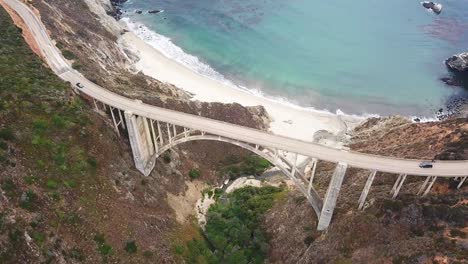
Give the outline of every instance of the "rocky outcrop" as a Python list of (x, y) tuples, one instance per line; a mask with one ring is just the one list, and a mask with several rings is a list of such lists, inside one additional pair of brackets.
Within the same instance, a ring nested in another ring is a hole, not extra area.
[(117, 37), (125, 30), (115, 19), (107, 14), (115, 14), (116, 10), (109, 0), (84, 0), (91, 12), (97, 15), (101, 23), (106, 29)]
[(467, 73), (468, 75), (468, 52), (464, 52), (453, 56), (444, 61), (446, 62), (445, 63), (449, 69), (455, 72), (462, 73)]
[(434, 13), (439, 14), (440, 14), (442, 10), (442, 6), (441, 4), (427, 1), (423, 1), (425, 2), (422, 2), (423, 7), (424, 7), (433, 11)]

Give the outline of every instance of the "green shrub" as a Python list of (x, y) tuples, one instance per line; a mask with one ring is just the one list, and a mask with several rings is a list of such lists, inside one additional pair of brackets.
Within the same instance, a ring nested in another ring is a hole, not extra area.
[(183, 255), (185, 250), (184, 251), (184, 246), (182, 245), (177, 245), (174, 247), (174, 251), (176, 255)]
[(89, 157), (87, 160), (87, 162), (92, 169), (96, 169), (97, 165), (97, 162), (95, 158), (93, 157)]
[(98, 245), (98, 252), (102, 255), (106, 256), (112, 254), (112, 247), (110, 245), (106, 244), (101, 244), (103, 245)]
[(29, 185), (36, 183), (39, 179), (37, 176), (25, 176), (24, 179), (25, 183)]
[(66, 187), (71, 188), (75, 188), (76, 186), (76, 182), (73, 180), (66, 180), (63, 182)]
[(82, 262), (82, 261), (86, 260), (85, 259), (83, 252), (80, 249), (74, 248), (70, 250), (69, 256), (72, 258)]
[(71, 60), (75, 59), (77, 58), (75, 54), (72, 52), (68, 50), (62, 50), (62, 54), (66, 59)]
[(195, 179), (199, 178), (201, 176), (201, 172), (197, 169), (191, 169), (188, 174), (189, 176), (192, 180)]
[(59, 115), (54, 115), (52, 119), (52, 121), (54, 125), (55, 126), (59, 128), (64, 128), (66, 127), (68, 123), (66, 119), (63, 117)]
[(11, 197), (13, 194), (16, 188), (16, 186), (12, 180), (10, 179), (6, 179), (1, 185), (2, 190), (5, 191), (6, 194)]
[(106, 256), (112, 254), (112, 248), (110, 245), (106, 244), (106, 242), (103, 234), (97, 234), (96, 236), (95, 234), (94, 241), (96, 242), (97, 246), (97, 250), (101, 255)]
[(13, 132), (11, 128), (2, 128), (4, 129), (0, 129), (0, 138), (6, 140), (6, 141), (10, 141), (14, 139), (15, 137)]
[(54, 192), (49, 192), (47, 193), (51, 199), (52, 198), (55, 201), (59, 201), (60, 199), (60, 193), (56, 191), (52, 191)]
[[(227, 174), (231, 179), (235, 179), (239, 177), (246, 176), (259, 176), (272, 165), (266, 160), (256, 155), (250, 155), (239, 161), (235, 164), (229, 165), (222, 170), (223, 174)], [(238, 161), (231, 158), (230, 161)]]
[(75, 61), (75, 62), (72, 63), (72, 68), (76, 70), (81, 70), (83, 67), (84, 66), (79, 63)]
[(6, 142), (2, 140), (0, 140), (0, 149), (7, 150), (8, 148), (8, 146)]
[(66, 147), (64, 144), (60, 144), (56, 146), (55, 145), (54, 150), (53, 159), (56, 165), (60, 167), (62, 170), (66, 170), (67, 169), (66, 162), (67, 154)]
[(37, 196), (32, 190), (28, 190), (22, 194), (20, 202), (20, 207), (24, 209), (31, 210), (33, 209), (35, 201), (37, 200)]
[(171, 156), (169, 152), (165, 152), (163, 155), (163, 161), (167, 164), (171, 162)]
[(49, 127), (49, 125), (47, 121), (42, 119), (38, 119), (33, 122), (33, 126), (34, 132), (41, 135), (47, 131)]
[(0, 213), (0, 234), (2, 234), (4, 229), (5, 221), (5, 217), (4, 213)]
[(130, 241), (126, 242), (125, 248), (124, 248), (127, 253), (131, 253), (132, 254), (137, 252), (137, 246), (135, 241)]
[(389, 210), (394, 212), (398, 212), (403, 208), (403, 204), (402, 202), (398, 200), (393, 200), (387, 199), (383, 201), (382, 205), (384, 209)]
[(35, 242), (40, 246), (44, 243), (46, 238), (44, 233), (38, 231), (34, 231), (36, 232), (33, 232), (31, 237), (32, 237)]
[(15, 228), (14, 229), (9, 231), (8, 236), (12, 244), (16, 244), (21, 241), (22, 237), (22, 232), (19, 230)]
[(304, 244), (307, 246), (308, 246), (314, 241), (314, 237), (311, 235), (307, 236), (304, 240)]
[(52, 189), (57, 189), (58, 187), (58, 182), (52, 179), (48, 179), (46, 184), (47, 188)]

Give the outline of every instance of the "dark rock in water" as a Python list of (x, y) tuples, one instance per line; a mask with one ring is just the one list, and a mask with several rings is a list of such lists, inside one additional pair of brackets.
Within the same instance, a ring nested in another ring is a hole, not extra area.
[(141, 10), (137, 10), (136, 12), (135, 10), (135, 13), (140, 14), (142, 14), (142, 11)]
[(445, 63), (449, 69), (455, 72), (467, 72), (468, 74), (468, 52), (463, 52), (465, 53), (458, 54), (451, 57), (446, 60), (445, 59)]
[(419, 123), (421, 121), (420, 118), (414, 118), (413, 121)]
[(451, 77), (443, 77), (439, 79), (447, 85), (450, 86), (454, 86), (458, 87), (462, 86), (462, 82), (454, 77), (453, 78)]
[(108, 16), (109, 15), (113, 17), (117, 20), (120, 20), (124, 11), (123, 12), (121, 8), (123, 4), (129, 0), (110, 0), (111, 3), (114, 8), (115, 9), (111, 12), (108, 12)]
[(433, 8), (435, 4), (433, 2), (429, 2), (425, 1), (426, 2), (422, 2), (423, 7), (425, 7), (427, 9), (431, 9)]
[(111, 4), (114, 6), (120, 6), (129, 0), (110, 0)]
[(156, 14), (162, 12), (162, 10), (151, 10), (147, 12), (150, 14)]
[(423, 7), (425, 7), (427, 9), (431, 9), (434, 13), (439, 14), (440, 14), (442, 10), (442, 6), (441, 4), (427, 1), (425, 1), (421, 3)]

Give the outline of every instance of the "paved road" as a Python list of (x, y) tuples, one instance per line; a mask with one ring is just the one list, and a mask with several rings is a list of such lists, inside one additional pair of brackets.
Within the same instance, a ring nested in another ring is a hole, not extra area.
[(214, 120), (157, 107), (139, 102), (113, 93), (89, 81), (78, 72), (72, 69), (50, 39), (38, 17), (25, 5), (17, 0), (3, 0), (21, 16), (31, 31), (50, 67), (64, 80), (75, 84), (79, 82), (85, 85), (81, 92), (113, 107), (132, 112), (137, 115), (190, 128), (225, 137), (270, 148), (274, 148), (332, 162), (342, 162), (354, 167), (393, 173), (402, 173), (412, 175), (449, 177), (468, 176), (468, 161), (437, 161), (432, 169), (422, 169), (418, 166), (421, 161), (417, 160), (409, 160), (364, 154), (331, 148), (291, 138), (281, 136), (224, 122)]

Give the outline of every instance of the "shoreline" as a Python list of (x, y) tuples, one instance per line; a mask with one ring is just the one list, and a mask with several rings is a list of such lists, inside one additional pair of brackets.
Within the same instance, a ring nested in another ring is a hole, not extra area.
[(299, 139), (339, 148), (343, 147), (349, 139), (347, 132), (351, 131), (358, 124), (372, 115), (366, 116), (356, 116), (329, 112), (306, 108), (287, 102), (272, 99), (242, 88), (230, 83), (220, 81), (198, 73), (175, 60), (169, 58), (156, 48), (139, 36), (125, 20), (120, 20), (120, 24), (129, 31), (120, 36), (118, 42), (123, 50), (128, 50), (139, 58), (132, 66), (137, 70), (160, 81), (172, 84), (192, 95), (192, 99), (205, 102), (238, 103), (244, 106), (256, 106), (260, 105), (264, 107), (272, 120), (269, 131), (275, 134)]

